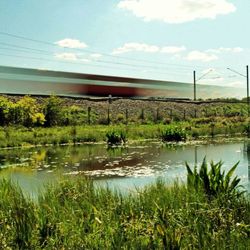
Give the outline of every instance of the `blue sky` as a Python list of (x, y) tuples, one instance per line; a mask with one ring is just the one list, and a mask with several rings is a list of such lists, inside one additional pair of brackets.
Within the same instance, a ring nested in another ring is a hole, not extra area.
[(192, 82), (192, 72), (196, 69), (199, 83), (239, 87), (245, 87), (246, 78), (226, 69), (228, 67), (240, 73), (245, 74), (245, 66), (250, 62), (250, 37), (247, 25), (250, 23), (250, 2), (246, 0), (125, 0), (42, 0), (0, 0), (0, 65), (5, 65), (98, 74), (137, 77), (188, 82)]

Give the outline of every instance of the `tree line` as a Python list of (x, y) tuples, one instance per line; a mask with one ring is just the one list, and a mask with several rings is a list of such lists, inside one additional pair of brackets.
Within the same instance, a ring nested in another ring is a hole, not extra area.
[(44, 99), (44, 101), (40, 103), (36, 99), (29, 96), (25, 96), (17, 101), (12, 101), (6, 97), (0, 95), (0, 126), (21, 125), (28, 127), (42, 126), (47, 127), (63, 125), (74, 125), (74, 122), (78, 120), (77, 117), (80, 113), (83, 115), (79, 107), (75, 106), (65, 107), (59, 97), (53, 96)]

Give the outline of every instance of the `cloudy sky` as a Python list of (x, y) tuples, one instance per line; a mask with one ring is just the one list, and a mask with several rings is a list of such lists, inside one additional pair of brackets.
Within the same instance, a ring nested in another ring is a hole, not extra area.
[[(98, 74), (137, 77), (188, 82), (192, 82), (193, 70), (196, 70), (198, 82), (202, 84), (210, 84), (226, 86), (245, 87), (246, 66), (250, 61), (250, 35), (249, 31), (250, 15), (250, 0), (244, 0), (104, 0), (1, 0), (0, 5), (0, 65), (4, 65), (35, 68)], [(226, 69), (230, 67), (233, 71)]]

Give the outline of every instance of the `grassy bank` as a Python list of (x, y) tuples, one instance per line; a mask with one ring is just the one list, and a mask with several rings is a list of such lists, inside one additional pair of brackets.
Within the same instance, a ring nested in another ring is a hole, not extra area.
[(5, 181), (0, 181), (0, 249), (7, 249), (220, 249), (248, 249), (250, 242), (250, 203), (248, 198), (244, 197), (239, 198), (220, 195), (210, 199), (204, 192), (194, 192), (185, 186), (176, 184), (171, 187), (167, 187), (162, 180), (156, 183), (128, 196), (123, 196), (108, 189), (94, 187), (93, 182), (81, 179), (73, 180), (63, 181), (56, 186), (49, 187), (46, 192), (38, 198), (38, 202), (26, 199), (15, 185)]
[(7, 147), (38, 145), (56, 145), (72, 143), (99, 142), (109, 141), (124, 142), (129, 140), (148, 139), (158, 139), (166, 141), (170, 141), (199, 138), (200, 137), (213, 137), (217, 135), (232, 136), (241, 134), (243, 135), (249, 132), (249, 118), (247, 118), (247, 104), (238, 102), (234, 103), (223, 102), (219, 103), (199, 102), (168, 102), (148, 100), (117, 99), (111, 100), (92, 100), (61, 98), (55, 96), (51, 96), (46, 98), (25, 96), (14, 97), (6, 96), (0, 96), (0, 148)]
[(228, 136), (232, 136), (241, 134), (242, 136), (246, 135), (248, 121), (245, 119), (233, 118), (227, 119), (197, 118), (189, 121), (181, 122), (173, 122), (169, 124), (154, 124), (108, 125), (96, 125), (74, 126), (55, 127), (45, 128), (40, 127), (28, 128), (21, 126), (0, 127), (0, 148), (21, 146), (42, 145), (57, 145), (71, 143), (99, 142), (103, 142), (107, 141), (107, 135), (114, 131), (121, 133), (126, 137), (126, 141), (132, 140), (149, 139), (157, 139), (159, 140), (164, 139), (171, 141), (176, 137), (166, 136), (170, 133), (174, 133), (174, 130), (181, 134), (183, 138), (190, 140), (205, 137), (213, 137), (217, 135)]

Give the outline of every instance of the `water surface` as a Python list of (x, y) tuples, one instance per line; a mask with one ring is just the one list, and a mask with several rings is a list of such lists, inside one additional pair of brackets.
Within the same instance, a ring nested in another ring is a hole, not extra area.
[(250, 160), (250, 152), (244, 151), (244, 141), (237, 141), (239, 142), (216, 143), (189, 145), (168, 145), (160, 143), (148, 142), (131, 144), (122, 148), (108, 148), (103, 144), (53, 147), (47, 147), (23, 149), (0, 150), (0, 176), (10, 179), (19, 184), (25, 192), (32, 195), (36, 195), (39, 190), (47, 183), (54, 182), (63, 176), (89, 176), (99, 185), (105, 185), (126, 192), (137, 187), (141, 187), (154, 181), (159, 177), (171, 184), (174, 180), (185, 181), (186, 177), (185, 161), (192, 166), (201, 163), (204, 157), (210, 162), (212, 160), (215, 162), (222, 160), (224, 163), (223, 167), (228, 170), (239, 160), (239, 164), (236, 173), (241, 179), (241, 184), (250, 190), (249, 170)]

